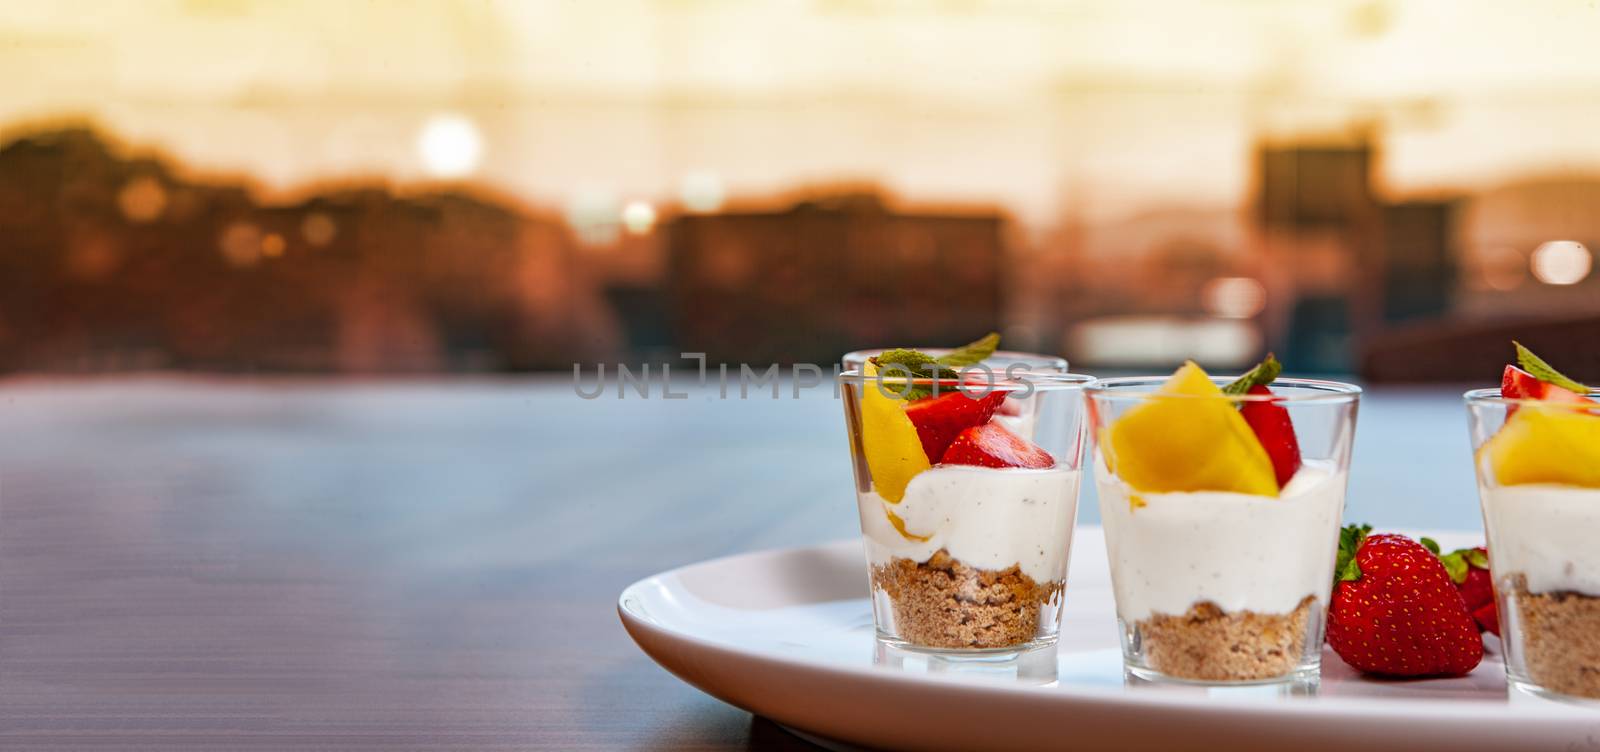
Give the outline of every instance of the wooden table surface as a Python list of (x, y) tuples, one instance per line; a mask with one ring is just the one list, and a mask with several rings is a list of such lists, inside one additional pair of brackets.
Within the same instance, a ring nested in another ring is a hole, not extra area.
[[(77, 381), (16, 380), (0, 384), (0, 750), (404, 749), (811, 749), (774, 725), (712, 699), (657, 668), (629, 640), (615, 617), (615, 596), (630, 582), (663, 569), (734, 552), (839, 539), (857, 534), (840, 410), (827, 391), (740, 400), (692, 389), (688, 399), (578, 399), (568, 379), (426, 382), (251, 381), (162, 378)], [(1371, 393), (1363, 405), (1347, 518), (1393, 526), (1479, 528), (1459, 388)], [(1082, 520), (1095, 520), (1093, 499), (1084, 499)]]

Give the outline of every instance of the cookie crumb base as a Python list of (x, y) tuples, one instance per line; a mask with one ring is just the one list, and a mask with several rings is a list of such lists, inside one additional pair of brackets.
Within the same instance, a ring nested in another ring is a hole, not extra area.
[(885, 565), (873, 566), (871, 574), (873, 587), (888, 596), (897, 637), (914, 646), (951, 649), (992, 649), (1023, 645), (1039, 637), (1041, 615), (1046, 606), (1059, 606), (1063, 588), (1061, 581), (1038, 583), (1015, 566), (1000, 571), (972, 568), (941, 549), (923, 563), (897, 557)]
[(1527, 589), (1526, 578), (1519, 575), (1512, 580), (1512, 591), (1517, 608), (1517, 627), (1520, 632), (1522, 661), (1531, 680), (1546, 689), (1572, 696), (1600, 699), (1600, 598), (1573, 592), (1533, 593)]
[(1229, 613), (1210, 601), (1197, 602), (1183, 615), (1157, 614), (1138, 623), (1139, 647), (1147, 667), (1172, 678), (1214, 682), (1259, 681), (1290, 676), (1300, 665), (1304, 655), (1308, 622), (1317, 603), (1315, 597), (1307, 596), (1293, 611), (1285, 614), (1261, 614), (1249, 611)]

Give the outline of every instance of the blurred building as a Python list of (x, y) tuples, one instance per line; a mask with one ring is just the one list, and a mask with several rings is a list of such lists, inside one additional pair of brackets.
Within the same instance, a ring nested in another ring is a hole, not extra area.
[(609, 232), (596, 233), (600, 238), (586, 238), (580, 233), (583, 260), (590, 275), (600, 284), (604, 298), (619, 324), (624, 345), (624, 357), (631, 362), (655, 362), (678, 359), (678, 351), (672, 340), (666, 285), (667, 270), (666, 235), (652, 205), (645, 215), (647, 222), (637, 222), (630, 227), (614, 215), (611, 220), (619, 225)]
[(221, 370), (378, 371), (507, 370), (568, 367), (574, 361), (614, 357), (618, 345), (616, 324), (562, 222), (506, 201), (456, 190), (401, 197), (382, 187), (326, 191), (290, 205), (261, 205), (244, 187), (182, 179), (161, 160), (123, 157), (91, 130), (71, 129), (32, 134), (0, 146), (0, 237), (7, 239), (0, 260), (0, 368), (8, 370), (106, 370), (173, 367)]
[(1382, 272), (1381, 318), (1384, 325), (1441, 318), (1453, 310), (1459, 281), (1459, 244), (1456, 239), (1460, 201), (1454, 199), (1436, 200), (1417, 199), (1385, 204), (1382, 208), (1382, 236), (1380, 260)]
[[(1456, 276), (1451, 317), (1428, 319), (1397, 327), (1364, 344), (1361, 367), (1362, 376), (1373, 381), (1420, 382), (1435, 381), (1484, 382), (1513, 357), (1509, 341), (1515, 339), (1539, 352), (1558, 354), (1563, 371), (1589, 383), (1600, 370), (1600, 349), (1595, 346), (1600, 318), (1600, 275), (1594, 274), (1592, 249), (1600, 240), (1600, 179), (1575, 175), (1530, 178), (1492, 188), (1462, 201), (1460, 210), (1452, 211), (1451, 232), (1461, 251), (1460, 271)], [(1430, 218), (1421, 224), (1431, 234), (1438, 220)]]
[[(1600, 247), (1600, 176), (1575, 174), (1526, 179), (1500, 185), (1472, 197), (1465, 205), (1459, 227), (1466, 264), (1460, 302), (1460, 315), (1475, 320), (1546, 318), (1557, 312), (1573, 315), (1600, 315), (1600, 275), (1595, 273), (1592, 250)], [(1580, 244), (1588, 253), (1552, 254), (1562, 242)], [(1550, 263), (1568, 258), (1569, 264)]]
[(1047, 239), (1056, 250), (1054, 262), (1039, 265), (1040, 276), (1062, 279), (1054, 304), (1060, 316), (1060, 346), (1072, 361), (1099, 368), (1160, 369), (1191, 358), (1209, 367), (1230, 368), (1251, 364), (1263, 352), (1258, 320), (1265, 298), (1259, 279), (1261, 268), (1251, 252), (1249, 217), (1235, 208), (1175, 205), (1152, 208), (1121, 219), (1079, 227)]
[(1270, 289), (1269, 336), (1280, 356), (1296, 370), (1337, 371), (1348, 367), (1353, 335), (1360, 326), (1373, 323), (1379, 303), (1372, 291), (1378, 278), (1379, 207), (1369, 179), (1375, 154), (1364, 138), (1354, 143), (1263, 145), (1258, 152), (1256, 210), (1266, 262), (1276, 271)]
[(865, 346), (931, 346), (959, 344), (1001, 327), (1004, 218), (994, 211), (904, 212), (886, 206), (876, 193), (854, 193), (802, 202), (780, 211), (737, 211), (711, 215), (680, 215), (668, 228), (670, 267), (668, 295), (675, 341), (683, 351), (705, 352), (713, 362), (834, 362), (844, 351)]
[(1347, 372), (1354, 367), (1360, 340), (1375, 336), (1394, 323), (1442, 316), (1451, 309), (1458, 262), (1453, 236), (1456, 203), (1452, 200), (1415, 200), (1390, 203), (1379, 195), (1374, 182), (1378, 156), (1370, 133), (1363, 129), (1342, 137), (1262, 145), (1258, 151), (1255, 207), (1265, 264), (1272, 270), (1269, 276), (1268, 342), (1297, 371)]

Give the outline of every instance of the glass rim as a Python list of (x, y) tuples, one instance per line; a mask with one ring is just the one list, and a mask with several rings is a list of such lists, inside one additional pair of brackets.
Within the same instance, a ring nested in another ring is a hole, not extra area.
[[(1488, 387), (1469, 390), (1463, 394), (1463, 400), (1470, 405), (1485, 405), (1492, 404), (1509, 406), (1542, 405), (1554, 406), (1561, 405), (1576, 405), (1576, 403), (1553, 403), (1547, 400), (1543, 400), (1527, 398), (1511, 398), (1503, 397), (1499, 387)], [(1600, 389), (1592, 389), (1583, 396), (1593, 399), (1600, 399)], [(1588, 408), (1579, 406), (1571, 409), (1591, 409), (1600, 408), (1600, 402), (1596, 402), (1593, 408)]]
[[(1063, 369), (1069, 368), (1069, 362), (1067, 358), (1061, 356), (1022, 351), (1002, 350), (995, 350), (986, 360), (1012, 360), (1016, 361), (1033, 360), (1057, 364)], [(841, 363), (849, 362), (852, 358), (864, 361), (869, 358), (895, 348), (885, 347), (852, 350), (840, 357)], [(921, 352), (928, 353), (950, 352), (956, 348), (948, 347), (931, 347), (929, 348), (914, 348)]]
[[(852, 369), (836, 374), (835, 379), (838, 384), (875, 381), (894, 386), (931, 386), (938, 383), (941, 395), (959, 390), (980, 397), (993, 392), (1018, 392), (1061, 391), (1071, 389), (1085, 389), (1097, 382), (1097, 378), (1086, 374), (1064, 373), (1030, 373), (1003, 380), (996, 380), (985, 383), (975, 383), (954, 379), (939, 379), (924, 377), (912, 378), (890, 375), (865, 376), (859, 369)], [(891, 394), (899, 389), (890, 389)]]
[[(1357, 401), (1364, 390), (1355, 384), (1330, 380), (1302, 378), (1277, 378), (1272, 384), (1309, 390), (1301, 393), (1260, 395), (1256, 394), (1223, 395), (1219, 399), (1236, 403), (1259, 402), (1294, 403), (1341, 403)], [(1145, 386), (1158, 387), (1166, 382), (1171, 376), (1132, 376), (1098, 379), (1084, 389), (1089, 397), (1105, 401), (1143, 401), (1156, 395), (1155, 389), (1135, 391), (1132, 387)], [(1213, 400), (1219, 398), (1211, 395), (1162, 394), (1161, 399), (1198, 399)], [(1221, 386), (1232, 382), (1235, 378), (1210, 376), (1210, 381)]]

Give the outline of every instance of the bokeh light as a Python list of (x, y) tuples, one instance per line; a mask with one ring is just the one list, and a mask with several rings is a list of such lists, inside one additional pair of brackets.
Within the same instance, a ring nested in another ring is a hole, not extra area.
[(628, 232), (635, 235), (643, 235), (649, 233), (653, 228), (657, 220), (657, 214), (654, 208), (648, 201), (631, 201), (624, 206), (621, 216), (622, 223)]
[(1073, 352), (1092, 353), (1097, 361), (1128, 367), (1137, 366), (1159, 367), (1168, 364), (1175, 358), (1193, 359), (1206, 364), (1224, 366), (1244, 366), (1251, 362), (1263, 346), (1261, 332), (1249, 322), (1217, 319), (1190, 320), (1173, 317), (1141, 316), (1110, 316), (1085, 321), (1068, 330), (1064, 344)]
[(593, 246), (602, 246), (615, 243), (620, 237), (620, 213), (615, 196), (608, 190), (591, 186), (579, 189), (575, 197), (568, 205), (566, 214), (567, 220), (580, 240), (584, 243)]
[(1531, 258), (1531, 268), (1534, 275), (1541, 282), (1552, 285), (1570, 285), (1578, 283), (1588, 276), (1592, 265), (1592, 253), (1583, 245), (1575, 241), (1565, 240), (1545, 242), (1535, 250)]
[(1264, 286), (1257, 280), (1246, 277), (1220, 277), (1211, 280), (1204, 286), (1201, 293), (1203, 305), (1209, 313), (1220, 318), (1239, 319), (1249, 318), (1261, 312), (1266, 303), (1266, 292)]
[(129, 221), (137, 223), (147, 223), (158, 219), (164, 212), (168, 204), (168, 193), (159, 180), (151, 176), (141, 176), (129, 180), (118, 193), (117, 200), (119, 209)]
[(70, 241), (67, 251), (65, 269), (67, 273), (73, 277), (84, 280), (103, 280), (110, 277), (117, 269), (121, 261), (121, 252), (115, 240), (110, 234), (91, 232), (82, 235)]
[(322, 212), (314, 212), (307, 215), (301, 225), (301, 233), (308, 244), (314, 247), (323, 247), (331, 243), (336, 236), (338, 231), (337, 223), (327, 214)]
[(277, 233), (271, 233), (262, 238), (261, 243), (261, 254), (266, 257), (271, 258), (276, 258), (282, 256), (286, 249), (286, 242), (283, 236)]
[(725, 189), (721, 178), (714, 172), (707, 170), (694, 170), (683, 175), (679, 190), (681, 202), (686, 210), (693, 212), (714, 212), (721, 208), (725, 200)]
[(219, 238), (219, 249), (225, 261), (234, 267), (247, 268), (259, 263), (262, 253), (262, 234), (260, 228), (250, 222), (233, 222), (226, 227)]
[(482, 138), (476, 125), (469, 119), (460, 115), (440, 115), (429, 119), (418, 134), (417, 149), (425, 171), (431, 176), (441, 178), (458, 178), (472, 174), (478, 167), (482, 154)]

